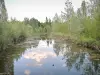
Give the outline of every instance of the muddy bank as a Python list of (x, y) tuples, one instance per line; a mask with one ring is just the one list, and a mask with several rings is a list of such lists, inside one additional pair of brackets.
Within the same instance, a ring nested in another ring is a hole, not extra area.
[(68, 41), (69, 43), (69, 41), (76, 44), (77, 45), (81, 47), (90, 48), (88, 49), (96, 50), (100, 51), (100, 45), (98, 45), (94, 42), (82, 42), (84, 41), (79, 42), (78, 40), (73, 39), (69, 36), (61, 35), (53, 35), (53, 39), (60, 40)]
[(52, 35), (51, 39), (52, 37), (52, 39), (61, 40), (67, 40), (70, 41), (68, 40), (72, 41), (73, 40), (69, 37), (71, 36), (61, 35)]
[(92, 43), (86, 42), (78, 42), (77, 45), (80, 46), (88, 48), (93, 50), (97, 50), (100, 51), (100, 46)]

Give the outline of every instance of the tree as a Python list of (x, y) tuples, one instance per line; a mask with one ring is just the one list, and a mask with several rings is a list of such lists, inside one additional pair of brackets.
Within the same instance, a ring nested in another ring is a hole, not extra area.
[(82, 14), (85, 18), (87, 15), (87, 11), (86, 2), (84, 1), (83, 0), (81, 6)]
[(5, 4), (4, 0), (0, 0), (0, 20), (5, 21), (7, 21), (8, 17), (8, 16)]
[(60, 22), (60, 19), (57, 13), (56, 13), (54, 17), (53, 18), (53, 22), (58, 23)]
[(78, 18), (81, 17), (82, 13), (81, 14), (81, 10), (82, 9), (78, 8), (77, 13)]
[(95, 6), (96, 4), (95, 9), (95, 13), (94, 17), (96, 21), (97, 30), (97, 34), (96, 34), (97, 36), (97, 40), (100, 40), (100, 33), (99, 35), (100, 29), (100, 0), (95, 0)]
[(48, 18), (46, 16), (46, 24), (48, 24)]
[(29, 18), (25, 17), (27, 18), (24, 18), (24, 22), (26, 25), (29, 24)]
[(29, 23), (33, 28), (37, 28), (40, 27), (40, 23), (37, 19), (33, 18), (32, 17), (29, 21)]
[(65, 3), (66, 8), (65, 6), (64, 10), (65, 8), (65, 12), (62, 12), (63, 16), (63, 17), (65, 20), (66, 21), (67, 21), (73, 16), (74, 12), (73, 6), (71, 1), (67, 0)]
[(49, 17), (49, 24), (51, 27), (51, 19)]

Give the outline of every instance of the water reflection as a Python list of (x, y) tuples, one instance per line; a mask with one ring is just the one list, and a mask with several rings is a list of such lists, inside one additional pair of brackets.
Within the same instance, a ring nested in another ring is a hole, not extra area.
[(30, 75), (31, 71), (30, 73), (30, 70), (25, 70), (25, 72), (23, 72), (27, 75)]
[(9, 48), (1, 52), (0, 53), (0, 73), (2, 73), (3, 75), (3, 73), (7, 74), (14, 75), (14, 61), (18, 61), (16, 60), (20, 59), (21, 55), (25, 49), (23, 48), (17, 48), (17, 49), (14, 47), (10, 47), (12, 48)]
[(56, 55), (54, 53), (46, 51), (47, 50), (41, 50), (43, 51), (37, 50), (33, 50), (35, 51), (28, 52), (24, 55), (22, 56), (27, 59), (33, 59), (37, 61), (35, 62), (40, 62), (44, 59), (47, 59), (49, 57), (56, 57)]
[(55, 49), (55, 54), (56, 52), (58, 56), (61, 52), (63, 54), (64, 58), (62, 59), (65, 59), (65, 63), (67, 68), (68, 68), (69, 71), (73, 69), (74, 68), (78, 71), (83, 75), (100, 75), (100, 57), (99, 59), (100, 53), (99, 52), (95, 53), (95, 51), (87, 50), (86, 48), (85, 51), (83, 47), (83, 49), (79, 48), (73, 44), (69, 44), (71, 45), (67, 44), (65, 45), (64, 41), (63, 43), (59, 42), (61, 43), (58, 43), (54, 45)]
[(87, 48), (82, 48), (78, 47), (74, 44), (70, 42), (63, 40), (65, 41), (58, 40), (54, 40), (48, 39), (46, 40), (29, 40), (19, 45), (17, 46), (19, 47), (12, 47), (2, 52), (0, 52), (0, 73), (10, 73), (12, 75), (73, 75), (71, 74), (78, 75), (100, 75), (100, 53), (95, 51), (86, 49)]

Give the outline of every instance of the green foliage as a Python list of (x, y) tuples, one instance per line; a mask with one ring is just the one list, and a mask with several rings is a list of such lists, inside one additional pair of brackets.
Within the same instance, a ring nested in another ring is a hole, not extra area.
[(6, 43), (7, 45), (9, 41), (9, 37), (7, 37), (8, 33), (7, 35), (7, 31), (4, 30), (7, 30), (6, 23), (2, 22), (0, 22), (0, 49), (4, 49), (6, 47)]
[(52, 25), (53, 33), (59, 33), (63, 34), (68, 35), (70, 34), (72, 37), (76, 37), (79, 42), (80, 40), (86, 42), (91, 42), (91, 41), (97, 44), (97, 42), (100, 42), (100, 32), (99, 34), (100, 30), (100, 0), (90, 0), (90, 2), (82, 1), (81, 6), (82, 7), (78, 8), (77, 12), (74, 12), (73, 6), (71, 2), (68, 0), (65, 3), (65, 12), (62, 12), (61, 16), (62, 16), (63, 20), (62, 18), (62, 23), (60, 20), (61, 20), (61, 17), (59, 16), (56, 14), (54, 17)]
[(29, 25), (33, 27), (33, 29), (40, 27), (41, 23), (36, 19), (34, 18), (28, 19), (30, 18), (24, 18), (24, 23), (25, 25)]
[(86, 3), (85, 1), (82, 1), (81, 8), (82, 12), (82, 16), (86, 16), (85, 17), (87, 16), (87, 12)]
[(8, 16), (5, 4), (4, 0), (0, 0), (0, 21), (7, 21), (8, 17)]
[(53, 33), (57, 33), (68, 34), (68, 25), (65, 24), (67, 23), (54, 23), (53, 25), (52, 23), (53, 30), (52, 28)]
[(69, 35), (75, 38), (77, 38), (77, 40), (79, 40), (87, 42), (93, 41), (95, 42), (100, 41), (100, 10), (100, 0), (90, 0), (90, 2), (86, 2), (85, 0), (82, 1), (81, 6), (82, 7), (78, 8), (77, 12), (75, 12), (71, 1), (69, 0), (66, 1), (65, 4), (64, 12), (61, 13), (61, 15), (59, 15), (56, 13), (53, 19), (53, 21), (51, 21), (51, 19), (46, 17), (46, 19), (44, 23), (40, 23), (37, 19), (33, 18), (30, 19), (25, 17), (23, 22), (18, 21), (15, 19), (11, 19), (11, 22), (7, 22), (7, 16), (8, 18), (7, 11), (5, 5), (4, 0), (1, 0), (0, 3), (0, 21), (0, 47), (1, 49), (7, 47), (8, 44), (11, 44), (16, 43), (21, 41), (21, 38), (25, 39), (24, 38), (32, 36), (34, 34), (40, 33), (44, 35), (45, 34), (50, 34), (52, 31), (55, 35), (56, 33), (58, 34)]
[(46, 20), (43, 24), (42, 22), (38, 28), (36, 28), (36, 32), (43, 34), (50, 34), (51, 30), (52, 30), (51, 23), (51, 19), (48, 19), (46, 16)]
[(15, 44), (22, 41), (23, 40), (27, 37), (31, 36), (33, 34), (33, 30), (31, 26), (27, 26), (23, 24), (25, 23), (16, 21), (14, 22), (0, 22), (0, 49), (4, 49), (10, 44)]

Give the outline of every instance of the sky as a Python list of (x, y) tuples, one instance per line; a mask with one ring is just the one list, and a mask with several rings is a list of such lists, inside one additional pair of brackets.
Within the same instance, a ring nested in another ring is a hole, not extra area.
[[(64, 11), (65, 3), (66, 0), (5, 0), (5, 2), (9, 18), (10, 20), (11, 16), (13, 19), (14, 17), (18, 20), (22, 20), (21, 21), (25, 18), (24, 17), (32, 18), (33, 17), (37, 19), (41, 22), (44, 22), (46, 17), (51, 18), (51, 20), (54, 16), (56, 12), (57, 13), (60, 14), (62, 10), (63, 11)], [(83, 0), (71, 0), (75, 9), (75, 10), (80, 7), (80, 5), (82, 1)]]

